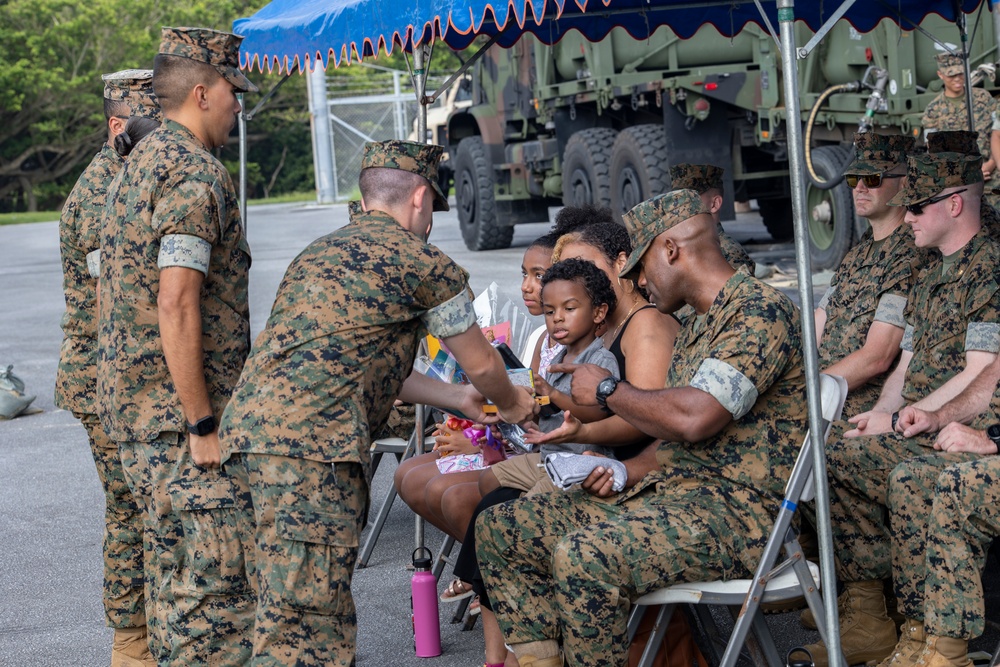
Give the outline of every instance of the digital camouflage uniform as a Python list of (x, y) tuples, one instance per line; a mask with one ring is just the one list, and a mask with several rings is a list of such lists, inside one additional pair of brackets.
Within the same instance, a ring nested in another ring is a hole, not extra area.
[[(659, 446), (672, 448), (669, 467), (650, 473), (633, 488), (611, 499), (596, 499), (579, 490), (524, 498), (488, 509), (476, 523), (477, 552), (489, 593), (508, 644), (553, 640), (561, 642), (567, 665), (620, 666), (627, 662), (626, 624), (631, 601), (659, 587), (688, 580), (725, 579), (751, 576), (759, 561), (784, 485), (805, 432), (804, 382), (800, 356), (801, 336), (795, 307), (778, 291), (739, 271), (724, 286), (705, 316), (679, 332), (668, 380), (670, 387), (692, 386), (713, 394), (735, 419), (714, 436), (700, 443)], [(649, 243), (632, 243), (641, 252)]]
[[(168, 119), (136, 147), (108, 192), (107, 223), (101, 236), (101, 282), (98, 381), (102, 422), (111, 439), (118, 443), (126, 478), (145, 514), (145, 529), (153, 551), (146, 564), (146, 576), (152, 590), (147, 602), (150, 648), (160, 665), (242, 665), (249, 661), (255, 597), (246, 572), (253, 564), (244, 554), (239, 532), (250, 532), (251, 508), (248, 489), (240, 488), (224, 469), (207, 469), (195, 464), (190, 455), (185, 415), (163, 354), (157, 305), (161, 269), (181, 267), (202, 272), (201, 315), (204, 376), (215, 417), (220, 418), (249, 350), (248, 273), (250, 258), (232, 179), (223, 166), (185, 126)], [(235, 67), (240, 37), (208, 30), (164, 28), (161, 51), (203, 62), (213, 60), (204, 54), (224, 52), (231, 69)]]
[[(971, 91), (973, 116), (973, 128), (969, 128), (967, 106), (965, 93), (956, 98), (946, 97), (944, 90), (928, 104), (921, 118), (921, 122), (928, 145), (934, 132), (950, 130), (973, 130), (978, 133), (977, 142), (979, 155), (986, 161), (991, 157), (990, 139), (996, 113), (1000, 110), (1000, 106), (986, 89), (973, 87)], [(937, 55), (938, 71), (948, 75), (964, 73), (962, 59), (958, 56), (945, 53)], [(998, 202), (988, 189), (983, 199), (995, 207)]]
[[(916, 282), (906, 313), (907, 326), (901, 347), (912, 352), (901, 395), (908, 405), (923, 399), (965, 368), (967, 351), (997, 352), (1000, 347), (1000, 293), (994, 270), (1000, 260), (1000, 244), (992, 240), (985, 231), (980, 231), (964, 246), (948, 272), (942, 276), (944, 263), (936, 258)], [(827, 447), (831, 496), (831, 517), (838, 554), (838, 574), (844, 581), (854, 582), (888, 578), (891, 564), (886, 509), (890, 473), (900, 462), (932, 452), (933, 434), (906, 439), (894, 432), (859, 438), (844, 438), (842, 433), (854, 427), (846, 422), (836, 422), (832, 427)], [(906, 186), (891, 204), (921, 201), (937, 192), (982, 178), (977, 157), (962, 164), (940, 156), (910, 157)]]
[[(257, 522), (256, 542), (259, 592), (254, 643), (254, 665), (354, 665), (356, 611), (350, 590), (360, 534), (367, 515), (371, 439), (385, 424), (391, 408), (412, 368), (419, 342), (428, 332), (443, 339), (465, 332), (476, 323), (467, 273), (444, 254), (404, 228), (386, 212), (353, 210), (350, 224), (312, 243), (292, 262), (278, 290), (271, 315), (255, 346), (223, 419), (220, 433), (235, 473), (248, 481)], [(404, 142), (366, 143), (362, 168), (398, 168), (419, 173), (435, 184), (440, 147)]]
[[(819, 351), (820, 368), (827, 368), (862, 348), (873, 323), (877, 321), (905, 329), (904, 312), (910, 292), (920, 268), (927, 262), (927, 252), (915, 246), (912, 231), (903, 222), (885, 238), (875, 242), (870, 227), (861, 239), (848, 253), (836, 271), (829, 287), (817, 306), (827, 314)], [(857, 175), (880, 174), (906, 162), (906, 154), (914, 149), (913, 137), (859, 133), (854, 136), (855, 158), (843, 173)], [(850, 392), (845, 403), (844, 415), (852, 416), (869, 410), (877, 400), (889, 371), (870, 379), (866, 384)]]
[[(88, 255), (98, 249), (100, 229), (108, 186), (123, 165), (123, 158), (106, 142), (81, 175), (63, 206), (59, 228), (61, 259), (66, 310), (60, 323), (64, 334), (56, 377), (55, 402), (58, 407), (71, 411), (86, 429), (98, 476), (105, 494), (105, 531), (103, 539), (103, 601), (107, 624), (115, 629), (144, 627), (146, 623), (144, 600), (142, 516), (125, 479), (116, 444), (108, 438), (100, 424), (96, 402), (96, 354), (97, 350), (96, 275), (88, 266)], [(104, 76), (104, 99), (124, 103), (128, 115), (156, 118), (160, 116), (152, 91), (150, 70), (125, 70)]]

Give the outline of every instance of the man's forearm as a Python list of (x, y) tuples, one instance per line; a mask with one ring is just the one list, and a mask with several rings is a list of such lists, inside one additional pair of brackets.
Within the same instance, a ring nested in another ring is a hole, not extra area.
[(935, 413), (941, 425), (953, 422), (969, 423), (979, 415), (988, 410), (993, 395), (1000, 380), (1000, 357), (975, 377), (964, 390), (941, 406)]
[(164, 357), (187, 421), (191, 423), (213, 414), (203, 366), (202, 326), (200, 308), (200, 290), (194, 294), (186, 293), (175, 298), (161, 299), (159, 305), (159, 323)]
[(718, 432), (726, 424), (721, 422), (716, 414), (706, 420), (706, 392), (690, 387), (680, 387), (654, 391), (637, 389), (626, 383), (620, 383), (617, 389), (606, 401), (611, 410), (645, 434), (670, 442), (698, 442)]

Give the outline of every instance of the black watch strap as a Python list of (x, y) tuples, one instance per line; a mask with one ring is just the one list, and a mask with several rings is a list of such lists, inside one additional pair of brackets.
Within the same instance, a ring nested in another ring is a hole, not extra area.
[(217, 426), (215, 418), (212, 414), (200, 419), (193, 424), (188, 423), (187, 425), (189, 433), (203, 437), (212, 433), (216, 430)]
[(899, 412), (897, 411), (892, 413), (891, 418), (891, 430), (896, 432), (896, 427), (898, 422), (899, 416)]

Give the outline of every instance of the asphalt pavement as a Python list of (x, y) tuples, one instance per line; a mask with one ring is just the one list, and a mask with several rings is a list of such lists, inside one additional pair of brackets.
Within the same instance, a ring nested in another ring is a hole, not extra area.
[[(53, 222), (0, 227), (0, 366), (12, 365), (35, 398), (32, 414), (0, 423), (0, 667), (98, 667), (109, 663), (111, 631), (105, 627), (101, 599), (101, 541), (103, 529), (103, 497), (83, 429), (69, 413), (55, 408), (52, 397), (61, 336), (59, 322), (63, 311), (57, 225)], [(367, 568), (356, 571), (353, 587), (359, 619), (357, 662), (358, 666), (409, 665), (448, 667), (480, 665), (483, 661), (481, 633), (450, 624), (451, 608), (441, 605), (443, 655), (433, 660), (414, 657), (409, 607), (409, 563), (414, 541), (414, 515), (398, 500), (394, 505)], [(291, 259), (312, 240), (347, 223), (347, 206), (264, 205), (250, 208), (248, 234), (253, 253), (251, 276), (251, 311), (254, 336), (263, 327), (280, 278)], [(437, 214), (431, 240), (470, 271), (472, 288), (478, 293), (494, 280), (517, 302), (521, 256), (528, 241), (549, 230), (546, 224), (518, 226), (510, 249), (475, 254), (464, 249), (455, 213)], [(788, 292), (794, 291), (794, 281), (782, 273), (794, 270), (791, 245), (771, 246), (757, 215), (748, 214), (726, 228), (761, 262), (776, 263), (779, 270), (771, 279)], [(1000, 580), (993, 566), (987, 583), (989, 630), (973, 647), (992, 651), (1000, 638)], [(768, 617), (780, 649), (816, 640), (817, 634), (800, 629), (796, 614), (783, 614)], [(395, 461), (386, 456), (375, 478), (372, 492), (373, 518), (391, 484)], [(442, 535), (429, 527), (425, 542), (436, 550)], [(822, 291), (823, 275), (816, 289)]]

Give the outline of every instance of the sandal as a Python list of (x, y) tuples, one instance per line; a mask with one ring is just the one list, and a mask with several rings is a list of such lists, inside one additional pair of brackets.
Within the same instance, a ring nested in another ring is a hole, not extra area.
[(444, 592), (440, 595), (440, 600), (447, 603), (456, 602), (474, 595), (474, 591), (471, 585), (459, 579), (454, 579), (448, 586)]
[(481, 612), (481, 606), (479, 596), (476, 596), (470, 604), (467, 611), (468, 615), (473, 617), (479, 615)]

